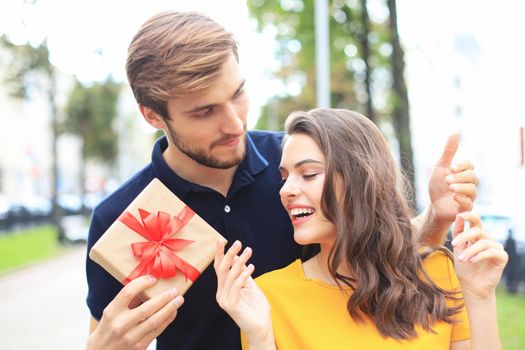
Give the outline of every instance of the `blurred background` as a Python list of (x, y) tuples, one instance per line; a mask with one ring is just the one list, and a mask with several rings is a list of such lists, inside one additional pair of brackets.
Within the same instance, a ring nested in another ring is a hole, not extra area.
[(476, 206), (489, 232), (505, 245), (511, 258), (497, 295), (500, 329), (505, 350), (525, 348), (525, 114), (523, 106), (525, 71), (525, 46), (521, 44), (525, 30), (525, 2), (518, 0), (483, 1), (333, 0), (225, 0), (163, 1), (7, 0), (0, 3), (0, 334), (4, 349), (81, 349), (87, 335), (89, 312), (85, 305), (84, 246), (91, 209), (103, 198), (149, 161), (153, 141), (160, 135), (143, 121), (127, 84), (124, 68), (128, 43), (144, 20), (164, 9), (192, 10), (206, 13), (235, 34), (240, 46), (240, 63), (246, 77), (250, 99), (249, 128), (278, 130), (291, 110), (328, 106), (357, 110), (371, 118), (390, 140), (392, 151), (413, 186), (413, 207), (420, 211), (428, 204), (427, 183), (430, 171), (440, 155), (449, 133), (460, 132), (462, 141), (456, 159), (473, 161), (480, 181)]

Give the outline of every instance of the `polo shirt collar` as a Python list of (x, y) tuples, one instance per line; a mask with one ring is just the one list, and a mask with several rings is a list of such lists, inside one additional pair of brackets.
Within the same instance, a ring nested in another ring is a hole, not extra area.
[[(163, 157), (163, 153), (168, 146), (168, 142), (166, 136), (161, 136), (156, 142), (153, 148), (152, 155), (152, 163), (156, 176), (181, 199), (183, 200), (190, 191), (198, 192), (203, 190), (202, 186), (190, 182), (180, 177), (168, 166)], [(245, 157), (241, 162), (234, 177), (230, 190), (239, 188), (254, 181), (254, 176), (266, 168), (269, 164), (252, 140), (249, 131), (246, 134), (246, 153)]]

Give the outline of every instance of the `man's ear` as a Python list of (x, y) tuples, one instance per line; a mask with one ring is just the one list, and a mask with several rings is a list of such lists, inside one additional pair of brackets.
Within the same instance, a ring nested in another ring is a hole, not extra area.
[(164, 119), (155, 112), (152, 108), (141, 105), (139, 105), (139, 108), (142, 115), (146, 122), (152, 126), (157, 129), (161, 129), (165, 128), (166, 125)]

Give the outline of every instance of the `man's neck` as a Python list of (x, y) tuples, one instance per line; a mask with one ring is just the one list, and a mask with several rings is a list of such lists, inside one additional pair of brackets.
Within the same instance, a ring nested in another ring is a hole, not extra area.
[(233, 180), (234, 175), (238, 165), (228, 169), (218, 169), (205, 166), (198, 163), (181, 152), (170, 144), (163, 152), (163, 157), (167, 164), (177, 175), (186, 180), (193, 183), (210, 188), (220, 193), (221, 193), (225, 198)]

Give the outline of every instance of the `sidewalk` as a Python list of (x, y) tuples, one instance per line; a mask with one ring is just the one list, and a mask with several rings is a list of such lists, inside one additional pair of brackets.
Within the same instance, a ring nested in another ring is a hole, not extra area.
[(0, 277), (0, 330), (1, 348), (7, 350), (71, 350), (84, 348), (89, 329), (89, 313), (85, 301), (87, 288), (85, 279), (84, 264), (85, 246), (82, 245), (56, 259), (31, 266)]

